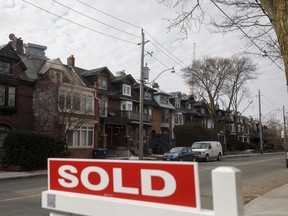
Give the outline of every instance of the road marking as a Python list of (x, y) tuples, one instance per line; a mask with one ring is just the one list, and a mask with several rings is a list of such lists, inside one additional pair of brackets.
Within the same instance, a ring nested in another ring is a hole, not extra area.
[(24, 199), (36, 197), (42, 195), (40, 194), (33, 194), (31, 195), (18, 197), (5, 199), (0, 200), (0, 202), (3, 202), (12, 201)]

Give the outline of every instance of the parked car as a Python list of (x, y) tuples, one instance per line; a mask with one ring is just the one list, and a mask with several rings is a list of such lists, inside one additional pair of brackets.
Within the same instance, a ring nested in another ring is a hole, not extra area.
[(192, 149), (189, 147), (175, 147), (171, 149), (163, 155), (163, 160), (170, 161), (194, 161), (195, 159)]
[(200, 141), (198, 142), (194, 142), (191, 147), (194, 153), (196, 160), (204, 160), (207, 162), (208, 162), (213, 158), (217, 159), (218, 161), (221, 160), (222, 154), (223, 156), (222, 146), (220, 142), (216, 141)]

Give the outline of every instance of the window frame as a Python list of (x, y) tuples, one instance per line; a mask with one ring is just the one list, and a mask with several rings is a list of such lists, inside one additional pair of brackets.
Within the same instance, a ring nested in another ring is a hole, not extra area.
[[(0, 73), (7, 73), (5, 74), (10, 73), (11, 67), (11, 62), (7, 62), (7, 61), (0, 60)], [(6, 67), (5, 65), (6, 63)]]
[[(2, 103), (0, 103), (0, 107), (15, 108), (16, 108), (16, 103), (17, 91), (17, 87), (12, 85), (4, 84), (0, 83), (0, 89), (2, 85), (4, 90), (2, 94), (1, 96), (0, 94), (0, 98), (2, 98), (0, 102), (2, 101)], [(13, 89), (14, 92), (11, 95), (11, 91), (9, 91)]]
[[(94, 144), (95, 135), (94, 132), (94, 126), (82, 126), (76, 130), (75, 131), (71, 130), (71, 132), (73, 132), (71, 139), (69, 140), (68, 147), (71, 148), (93, 148)], [(92, 138), (91, 136), (92, 134)], [(85, 141), (84, 139), (85, 137)]]
[[(86, 91), (83, 89), (78, 88), (74, 90), (73, 87), (67, 87), (63, 86), (65, 87), (60, 87), (58, 97), (58, 107), (59, 111), (66, 112), (71, 112), (79, 114), (90, 115), (94, 115), (95, 110), (94, 106), (95, 102), (94, 98), (95, 92), (91, 91)], [(79, 106), (75, 104), (75, 100), (80, 103)]]

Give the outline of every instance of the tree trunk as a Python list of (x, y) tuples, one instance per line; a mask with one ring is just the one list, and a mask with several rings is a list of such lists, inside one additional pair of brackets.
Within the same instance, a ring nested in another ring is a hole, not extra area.
[(286, 83), (288, 87), (288, 1), (286, 0), (261, 0), (261, 3), (264, 8), (265, 11), (268, 15), (272, 24), (273, 24), (278, 40), (280, 46), (281, 52), (283, 58), (285, 70), (286, 78)]

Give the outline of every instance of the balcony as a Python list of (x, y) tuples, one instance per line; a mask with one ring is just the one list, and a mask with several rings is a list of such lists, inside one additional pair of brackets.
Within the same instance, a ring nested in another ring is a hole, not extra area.
[[(117, 118), (124, 119), (132, 121), (139, 121), (139, 116), (140, 116), (139, 112), (129, 111), (119, 111), (117, 112), (108, 112), (108, 116), (102, 116), (100, 117)], [(143, 115), (143, 121), (146, 122), (152, 122), (152, 116), (145, 113)]]

